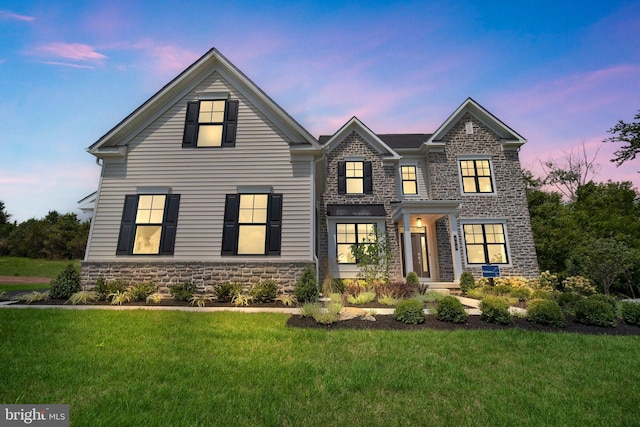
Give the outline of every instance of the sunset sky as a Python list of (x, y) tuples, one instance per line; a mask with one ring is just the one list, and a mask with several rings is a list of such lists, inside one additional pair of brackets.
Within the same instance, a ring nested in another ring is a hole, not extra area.
[(215, 47), (315, 136), (333, 133), (354, 115), (377, 133), (431, 133), (469, 96), (529, 140), (520, 153), (523, 166), (539, 174), (539, 161), (559, 158), (584, 143), (592, 155), (599, 149), (596, 181), (629, 180), (640, 188), (640, 158), (618, 168), (610, 162), (617, 145), (601, 143), (619, 119), (630, 122), (640, 108), (640, 1), (429, 1), (401, 2), (369, 1), (241, 2), (153, 0), (67, 1), (29, 0), (0, 3), (0, 199), (16, 221), (43, 217), (50, 210), (77, 212), (76, 202), (97, 189), (100, 169), (85, 149), (209, 49)]

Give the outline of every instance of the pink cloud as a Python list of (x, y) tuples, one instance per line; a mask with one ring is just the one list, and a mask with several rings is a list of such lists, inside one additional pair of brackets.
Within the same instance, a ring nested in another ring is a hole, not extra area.
[(85, 44), (75, 43), (52, 42), (48, 44), (39, 46), (34, 49), (32, 53), (39, 56), (63, 58), (70, 60), (82, 61), (99, 62), (108, 57), (96, 51), (95, 48)]
[(45, 61), (42, 63), (49, 65), (63, 66), (66, 67), (84, 69), (92, 69), (96, 68), (94, 66), (86, 65), (81, 65), (77, 64), (69, 63), (54, 61)]
[(1, 10), (0, 11), (0, 20), (6, 19), (7, 20), (15, 20), (27, 22), (31, 22), (35, 20), (35, 17), (24, 15), (17, 14), (9, 11)]

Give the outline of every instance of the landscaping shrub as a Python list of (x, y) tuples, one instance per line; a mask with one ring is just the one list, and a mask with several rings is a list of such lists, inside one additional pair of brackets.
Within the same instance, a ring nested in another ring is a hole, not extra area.
[(296, 282), (294, 290), (294, 294), (298, 302), (301, 303), (317, 301), (319, 296), (319, 290), (318, 290), (316, 274), (314, 266), (311, 264), (306, 266), (300, 278)]
[(509, 306), (508, 301), (504, 298), (496, 296), (485, 296), (482, 300), (479, 306), (481, 313), (481, 320), (502, 325), (510, 325), (513, 321), (512, 316), (509, 311)]
[(414, 299), (400, 301), (394, 311), (394, 318), (399, 321), (403, 323), (412, 324), (416, 324), (423, 323), (425, 319), (425, 316), (422, 303)]
[(323, 308), (321, 304), (317, 302), (310, 302), (302, 305), (300, 311), (300, 315), (304, 317), (312, 317), (317, 323), (328, 324), (334, 323), (339, 320), (339, 316), (342, 306), (340, 303), (333, 302), (329, 303), (327, 307)]
[(476, 286), (475, 280), (471, 272), (463, 272), (460, 277), (460, 288), (463, 294), (467, 295), (470, 290), (475, 288)]
[(78, 291), (70, 296), (66, 303), (71, 303), (72, 305), (85, 304), (98, 300), (99, 296), (95, 291)]
[(584, 299), (575, 304), (575, 317), (577, 322), (589, 325), (608, 327), (612, 327), (616, 325), (615, 317), (615, 313), (610, 303), (604, 300), (598, 298), (594, 299), (590, 298)]
[(526, 301), (530, 298), (531, 292), (529, 289), (523, 287), (519, 287), (517, 288), (512, 288), (510, 294), (510, 296), (517, 299), (522, 302)]
[(368, 303), (374, 301), (376, 297), (376, 292), (364, 291), (356, 295), (347, 294), (347, 301), (351, 304), (360, 305)]
[(510, 294), (512, 290), (511, 286), (504, 284), (498, 284), (492, 287), (488, 287), (488, 292), (492, 293), (494, 295), (499, 296), (508, 295)]
[(395, 306), (401, 300), (399, 300), (395, 298), (391, 295), (385, 294), (383, 294), (379, 296), (377, 300), (379, 304), (390, 306)]
[(237, 283), (222, 282), (224, 283), (216, 283), (213, 287), (215, 295), (218, 301), (223, 302), (231, 302), (236, 296), (242, 292), (242, 285)]
[(575, 315), (575, 309), (574, 311), (575, 304), (584, 299), (583, 296), (573, 292), (564, 292), (559, 294), (557, 301), (560, 306), (566, 314), (571, 315)]
[(609, 295), (599, 294), (595, 294), (588, 297), (591, 300), (595, 300), (604, 302), (611, 306), (614, 315), (616, 315), (618, 310), (618, 306), (617, 301), (615, 297)]
[(406, 282), (408, 285), (417, 286), (415, 287), (419, 286), (420, 282), (417, 273), (412, 271), (413, 272), (409, 272), (406, 277)]
[(540, 289), (535, 289), (530, 295), (530, 299), (539, 299), (554, 300), (554, 295), (552, 291)]
[(152, 282), (146, 282), (132, 286), (128, 291), (132, 301), (146, 301), (147, 297), (156, 292), (158, 287)]
[(126, 291), (127, 287), (125, 283), (121, 279), (117, 279), (109, 282), (106, 281), (103, 276), (99, 276), (97, 280), (95, 285), (92, 290), (98, 294), (98, 300), (106, 300), (109, 295), (113, 293), (122, 292)]
[(396, 298), (409, 298), (413, 296), (418, 290), (419, 284), (411, 283), (408, 280), (407, 282), (397, 281), (398, 282), (380, 283), (376, 288), (376, 292), (379, 297), (384, 294), (392, 296)]
[(277, 296), (279, 290), (278, 286), (275, 282), (270, 280), (265, 280), (267, 281), (262, 281), (253, 285), (250, 291), (250, 295), (252, 296), (255, 303), (269, 303), (274, 301)]
[(462, 303), (456, 298), (452, 296), (446, 296), (439, 300), (434, 310), (436, 319), (443, 321), (457, 323), (467, 323), (468, 315), (466, 312)]
[(189, 280), (173, 285), (168, 286), (169, 291), (173, 298), (180, 301), (189, 301), (197, 289), (196, 285), (190, 280)]
[(557, 302), (550, 299), (534, 299), (529, 301), (527, 312), (527, 319), (532, 322), (547, 326), (558, 327), (566, 327), (566, 320), (565, 316)]
[(570, 276), (565, 279), (562, 283), (564, 291), (567, 292), (572, 292), (580, 295), (587, 296), (592, 295), (596, 293), (596, 287), (592, 284), (590, 280), (582, 276)]
[(80, 279), (80, 275), (73, 265), (68, 265), (65, 269), (58, 274), (51, 282), (49, 290), (49, 297), (53, 299), (68, 299), (73, 294), (81, 290)]
[(631, 302), (622, 302), (622, 318), (625, 323), (631, 325), (640, 326), (640, 304)]

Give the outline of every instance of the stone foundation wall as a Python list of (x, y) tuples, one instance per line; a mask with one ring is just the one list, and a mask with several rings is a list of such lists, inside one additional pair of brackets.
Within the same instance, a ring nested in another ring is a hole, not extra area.
[(309, 263), (273, 262), (266, 263), (254, 262), (143, 262), (86, 262), (81, 263), (81, 282), (83, 286), (92, 287), (100, 275), (108, 281), (118, 279), (131, 284), (151, 281), (158, 285), (159, 292), (168, 293), (167, 286), (190, 280), (196, 284), (199, 291), (204, 292), (206, 287), (221, 282), (242, 283), (248, 285), (252, 283), (264, 280), (272, 280), (279, 284), (281, 291), (287, 293), (292, 292), (297, 279), (301, 276), (304, 269)]

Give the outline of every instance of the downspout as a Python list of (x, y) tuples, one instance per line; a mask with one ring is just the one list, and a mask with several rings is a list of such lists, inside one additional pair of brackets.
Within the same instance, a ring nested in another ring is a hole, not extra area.
[(319, 158), (315, 160), (312, 164), (312, 169), (311, 173), (312, 177), (312, 202), (311, 206), (312, 212), (312, 224), (313, 230), (312, 249), (312, 253), (315, 264), (316, 274), (317, 281), (319, 278), (319, 260), (316, 252), (318, 235), (318, 222), (317, 218), (318, 214), (317, 210), (316, 189), (316, 178), (317, 164), (324, 159), (324, 148), (322, 148), (320, 152)]

